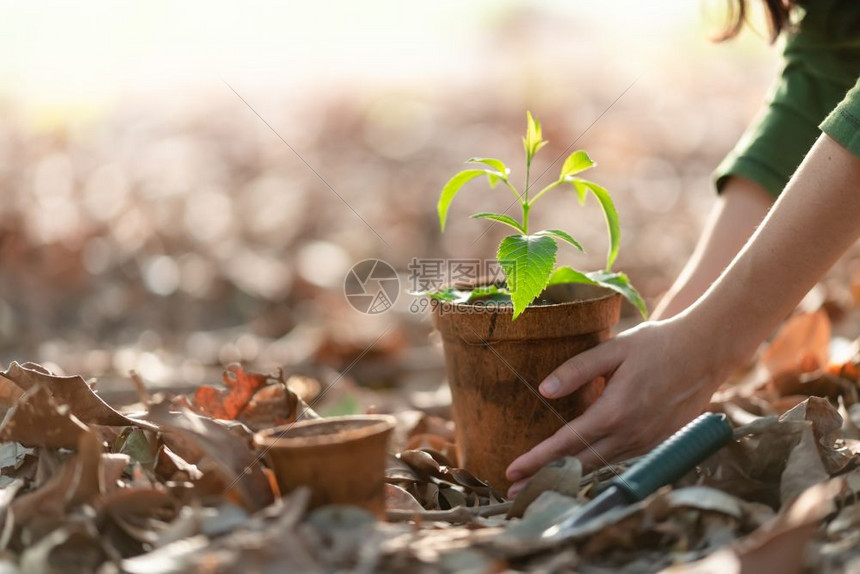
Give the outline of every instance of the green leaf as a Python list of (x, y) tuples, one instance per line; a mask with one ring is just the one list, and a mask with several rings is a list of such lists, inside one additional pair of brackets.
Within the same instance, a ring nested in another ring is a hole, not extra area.
[(506, 177), (510, 174), (510, 171), (502, 161), (494, 158), (473, 157), (467, 160), (467, 163), (474, 163), (485, 164)]
[(585, 194), (589, 190), (595, 195), (602, 207), (606, 221), (609, 237), (609, 246), (605, 270), (609, 272), (617, 256), (620, 242), (620, 227), (619, 216), (609, 193), (606, 189), (599, 185), (590, 181), (578, 178), (573, 178), (572, 182), (580, 195), (580, 203), (584, 200)]
[(121, 444), (117, 445), (116, 452), (129, 455), (131, 461), (140, 463), (143, 468), (152, 470), (156, 462), (156, 447), (155, 443), (151, 442), (145, 431), (135, 428), (130, 428), (120, 436)]
[(438, 301), (453, 302), (457, 302), (461, 295), (461, 290), (450, 287), (441, 288), (425, 291), (414, 291), (410, 290), (408, 294), (415, 296), (425, 296)]
[(510, 171), (502, 161), (494, 158), (488, 158), (474, 157), (467, 160), (467, 163), (477, 163), (486, 165), (494, 169), (491, 170), (485, 170), (491, 188), (495, 188), (499, 181), (506, 181)]
[(494, 285), (483, 285), (475, 288), (469, 291), (468, 301), (472, 301), (480, 297), (483, 297), (497, 295), (509, 295), (507, 289)]
[(504, 288), (492, 285), (477, 287), (473, 289), (460, 289), (453, 287), (447, 287), (431, 291), (410, 291), (410, 295), (421, 296), (426, 296), (434, 300), (458, 304), (471, 302), (477, 298), (491, 296), (509, 296), (508, 291)]
[(565, 161), (562, 167), (559, 178), (563, 180), (576, 174), (595, 166), (596, 164), (588, 155), (584, 150), (577, 150), (570, 155)]
[(444, 232), (446, 223), (448, 210), (452, 201), (461, 188), (469, 181), (479, 176), (487, 174), (487, 170), (479, 169), (468, 169), (460, 172), (455, 175), (447, 182), (443, 188), (437, 205), (437, 209), (440, 223), (440, 229)]
[(534, 301), (547, 285), (556, 260), (557, 245), (555, 240), (548, 236), (526, 235), (512, 235), (503, 239), (499, 246), (497, 257), (507, 276), (507, 287), (510, 292), (514, 308), (514, 320)]
[(585, 274), (568, 266), (562, 266), (555, 269), (549, 278), (548, 285), (551, 285), (567, 283), (580, 283), (597, 285), (596, 283)]
[(541, 231), (535, 234), (539, 236), (545, 235), (555, 237), (569, 243), (579, 250), (579, 251), (584, 253), (584, 249), (581, 244), (565, 231), (556, 229), (547, 230)]
[(643, 299), (636, 289), (631, 284), (626, 274), (620, 272), (598, 271), (587, 274), (588, 276), (599, 284), (615, 291), (621, 294), (637, 308), (644, 319), (647, 319), (648, 313), (646, 305)]
[(554, 270), (549, 279), (548, 286), (563, 283), (581, 283), (601, 286), (619, 293), (623, 296), (638, 309), (643, 319), (647, 319), (648, 313), (645, 303), (638, 291), (633, 287), (625, 273), (618, 272), (598, 271), (585, 274), (565, 265)]
[(491, 158), (471, 158), (469, 161), (474, 163), (479, 161), (488, 165), (495, 165), (487, 162), (498, 162), (505, 171), (501, 172), (494, 169), (470, 169), (464, 170), (456, 174), (446, 183), (441, 192), (437, 207), (441, 230), (444, 232), (446, 224), (448, 211), (451, 203), (456, 195), (464, 185), (473, 179), (482, 175), (486, 175), (488, 179), (490, 187), (494, 188), (500, 180), (506, 181), (508, 171), (499, 160), (495, 160)]
[(523, 139), (523, 143), (526, 155), (527, 164), (531, 164), (532, 159), (538, 150), (545, 146), (548, 142), (542, 139), (542, 130), (540, 122), (533, 117), (530, 111), (527, 111), (527, 126), (526, 135)]
[(508, 225), (523, 234), (525, 234), (525, 231), (521, 224), (511, 217), (507, 215), (501, 214), (482, 212), (470, 216), (471, 218), (480, 219), (487, 219), (499, 222)]

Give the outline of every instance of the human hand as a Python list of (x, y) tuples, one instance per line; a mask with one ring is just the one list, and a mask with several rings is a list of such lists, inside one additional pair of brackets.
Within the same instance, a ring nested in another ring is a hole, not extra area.
[(557, 368), (540, 385), (541, 394), (550, 399), (568, 395), (599, 376), (607, 378), (605, 391), (583, 414), (560, 428), (555, 434), (515, 460), (507, 469), (507, 478), (513, 482), (508, 494), (511, 498), (524, 487), (530, 477), (546, 464), (564, 456), (577, 456), (587, 470), (644, 453), (701, 413), (706, 407), (713, 392), (733, 366), (714, 351), (702, 337), (698, 337), (678, 318), (669, 321), (645, 323), (570, 359)]

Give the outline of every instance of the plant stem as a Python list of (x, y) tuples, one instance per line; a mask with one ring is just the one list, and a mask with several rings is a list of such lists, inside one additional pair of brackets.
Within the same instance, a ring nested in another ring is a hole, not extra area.
[(525, 203), (529, 203), (529, 197), (530, 175), (530, 167), (531, 159), (527, 158), (526, 176), (525, 183), (525, 189), (524, 193), (525, 199)]
[(531, 206), (529, 202), (527, 200), (521, 204), (523, 212), (523, 220), (522, 225), (526, 235), (528, 235), (529, 221), (529, 211)]
[(530, 202), (530, 204), (534, 204), (541, 196), (550, 190), (564, 183), (562, 180), (558, 180), (548, 185), (544, 188), (537, 194), (534, 197)]

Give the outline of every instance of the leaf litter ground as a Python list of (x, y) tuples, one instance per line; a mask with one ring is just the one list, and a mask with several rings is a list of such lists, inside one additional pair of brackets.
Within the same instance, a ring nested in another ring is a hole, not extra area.
[(761, 353), (757, 362), (715, 394), (710, 409), (727, 413), (735, 427), (735, 440), (677, 483), (628, 508), (616, 509), (576, 529), (565, 542), (543, 543), (538, 535), (564, 512), (585, 502), (631, 460), (584, 475), (577, 460), (565, 459), (543, 469), (513, 502), (458, 465), (453, 422), (430, 412), (401, 412), (386, 470), (387, 521), (382, 521), (355, 507), (307, 508), (310, 493), (303, 489), (280, 495), (272, 473), (252, 446), (253, 431), (320, 416), (308, 405), (326, 386), (309, 376), (253, 373), (233, 364), (223, 374), (223, 386), (203, 386), (190, 395), (148, 395), (137, 377), (140, 402), (118, 410), (107, 404), (81, 376), (55, 376), (39, 365), (14, 363), (0, 375), (0, 398), (7, 411), (0, 427), (0, 550), (0, 572), (233, 572), (238, 571), (485, 572), (538, 570), (544, 572), (734, 572), (851, 571), (860, 567), (860, 401), (860, 352), (856, 342), (846, 361), (830, 362), (831, 332), (827, 314), (822, 310), (794, 315)]

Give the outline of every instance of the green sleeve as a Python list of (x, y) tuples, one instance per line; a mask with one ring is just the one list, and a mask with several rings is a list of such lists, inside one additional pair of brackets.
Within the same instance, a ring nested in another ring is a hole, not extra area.
[(860, 78), (857, 83), (848, 93), (842, 101), (827, 117), (820, 126), (822, 131), (856, 155), (860, 156)]
[(819, 126), (854, 84), (860, 74), (860, 0), (817, 0), (808, 3), (796, 30), (788, 36), (783, 53), (784, 67), (771, 93), (767, 104), (725, 159), (720, 164), (714, 174), (717, 189), (721, 191), (731, 176), (740, 176), (759, 184), (775, 197), (779, 195), (821, 132)]

